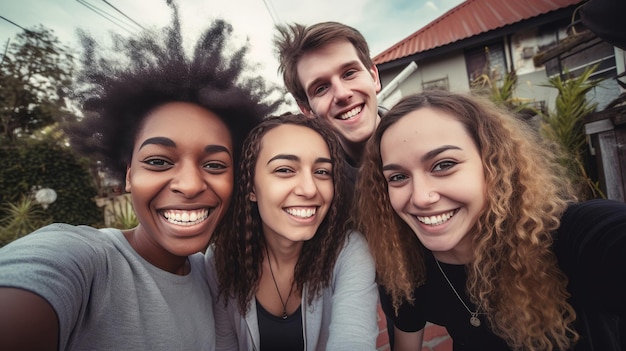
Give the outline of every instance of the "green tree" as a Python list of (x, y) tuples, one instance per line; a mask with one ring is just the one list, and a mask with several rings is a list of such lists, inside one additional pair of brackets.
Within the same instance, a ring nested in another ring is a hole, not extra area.
[(32, 30), (25, 30), (16, 36), (16, 41), (9, 45), (0, 62), (0, 137), (13, 141), (20, 136), (29, 135), (40, 128), (69, 119), (76, 119), (74, 115), (69, 112), (66, 98), (71, 91), (74, 65), (70, 50), (66, 47), (62, 47), (60, 42), (51, 30), (40, 26)]

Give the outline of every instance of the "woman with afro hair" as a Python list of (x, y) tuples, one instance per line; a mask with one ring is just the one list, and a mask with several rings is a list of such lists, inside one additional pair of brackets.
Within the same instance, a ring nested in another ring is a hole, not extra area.
[(115, 49), (126, 55), (127, 60), (117, 61), (101, 57), (94, 41), (83, 34), (84, 53), (81, 80), (83, 89), (77, 93), (83, 103), (85, 116), (70, 132), (73, 147), (99, 159), (113, 176), (123, 176), (139, 223), (135, 228), (125, 230), (51, 224), (0, 249), (0, 350), (213, 350), (215, 346), (214, 319), (203, 254), (229, 207), (241, 142), (249, 130), (266, 115), (273, 113), (278, 104), (264, 102), (270, 92), (260, 80), (244, 77), (246, 47), (241, 47), (231, 55), (225, 54), (232, 28), (222, 20), (215, 20), (202, 35), (191, 58), (184, 53), (176, 8), (173, 4), (174, 23), (160, 34), (148, 33), (129, 39), (117, 38)]

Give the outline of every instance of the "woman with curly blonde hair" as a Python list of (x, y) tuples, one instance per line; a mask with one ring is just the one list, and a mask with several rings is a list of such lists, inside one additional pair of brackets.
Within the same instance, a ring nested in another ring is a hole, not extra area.
[(350, 230), (348, 217), (351, 194), (347, 188), (343, 156), (337, 137), (325, 122), (300, 115), (285, 115), (266, 119), (250, 133), (243, 146), (240, 179), (233, 195), (233, 210), (217, 233), (217, 240), (207, 253), (210, 285), (217, 299), (214, 305), (217, 350), (375, 350), (378, 331), (376, 320), (377, 294), (374, 263), (363, 236)]
[(420, 350), (425, 321), (445, 326), (453, 340), (455, 350), (623, 350), (625, 345), (626, 285), (626, 205), (618, 201), (598, 200), (576, 203), (554, 154), (537, 139), (529, 126), (486, 101), (472, 96), (440, 91), (429, 91), (403, 98), (384, 118), (368, 144), (357, 182), (357, 224), (366, 237), (375, 260), (383, 307), (395, 325), (395, 350)]

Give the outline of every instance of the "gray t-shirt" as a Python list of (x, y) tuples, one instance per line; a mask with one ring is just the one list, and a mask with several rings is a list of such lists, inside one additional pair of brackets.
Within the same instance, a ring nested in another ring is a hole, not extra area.
[(210, 291), (208, 287), (202, 254), (190, 255), (191, 273), (185, 276), (176, 275), (153, 266), (137, 254), (118, 229), (96, 229), (85, 226), (72, 226), (64, 224), (51, 224), (0, 249), (0, 286), (24, 289), (40, 295), (49, 302), (57, 313), (60, 331), (59, 350), (214, 350), (215, 334)]

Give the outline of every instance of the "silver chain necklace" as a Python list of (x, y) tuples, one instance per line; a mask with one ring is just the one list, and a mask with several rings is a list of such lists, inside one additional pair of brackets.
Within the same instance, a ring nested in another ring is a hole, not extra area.
[(479, 312), (481, 305), (477, 308), (476, 312), (472, 312), (460, 296), (445, 273), (444, 272), (437, 259), (435, 257), (435, 261), (440, 271), (447, 282), (457, 297), (470, 314), (471, 316), (469, 321), (471, 325), (475, 327), (480, 327), (481, 323), (480, 319), (478, 318)]
[(283, 312), (282, 319), (284, 320), (288, 318), (287, 310), (287, 306), (289, 299), (292, 294), (293, 290), (293, 282), (291, 285), (289, 293), (286, 301), (284, 303), (277, 282), (274, 275), (272, 267), (268, 249), (267, 246), (265, 247), (269, 266), (272, 278), (279, 296), (280, 301), (283, 307)]

